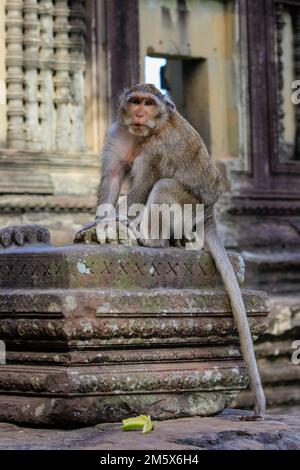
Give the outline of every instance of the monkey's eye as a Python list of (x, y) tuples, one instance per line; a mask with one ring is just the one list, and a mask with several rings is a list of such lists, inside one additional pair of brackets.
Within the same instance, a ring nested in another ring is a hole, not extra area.
[(155, 104), (152, 100), (148, 100), (145, 102), (145, 106), (151, 106)]
[(140, 99), (138, 98), (131, 98), (129, 101), (129, 103), (137, 105), (141, 104), (140, 103)]

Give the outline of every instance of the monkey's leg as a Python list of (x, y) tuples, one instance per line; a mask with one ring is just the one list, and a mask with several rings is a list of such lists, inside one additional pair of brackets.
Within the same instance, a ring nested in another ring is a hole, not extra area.
[(174, 239), (177, 247), (183, 241), (184, 237), (183, 223), (184, 219), (183, 212), (185, 203), (194, 207), (198, 202), (194, 196), (189, 192), (178, 182), (174, 179), (168, 178), (163, 178), (155, 183), (150, 193), (143, 216), (140, 228), (140, 234), (139, 243), (145, 246), (158, 247), (168, 247), (170, 244), (170, 239)]
[[(246, 365), (250, 384), (255, 400), (255, 412), (254, 419), (258, 417), (263, 417), (265, 410), (265, 398), (262, 386), (254, 352), (254, 348), (243, 299), (241, 292), (230, 261), (222, 243), (219, 238), (215, 222), (213, 218), (209, 218), (206, 222), (204, 227), (205, 231), (205, 240), (216, 264), (218, 270), (221, 276), (230, 299), (233, 314), (237, 327), (240, 338), (241, 348)], [(201, 203), (179, 183), (172, 179), (160, 179), (154, 186), (149, 196), (147, 203), (147, 211), (144, 216), (142, 223), (142, 227), (145, 238), (141, 240), (143, 245), (150, 246), (164, 246), (166, 239), (152, 240), (149, 228), (149, 212), (153, 204), (166, 204), (170, 206), (177, 203), (181, 207), (185, 204), (197, 204)], [(170, 228), (171, 234), (174, 234), (178, 221), (175, 216), (173, 224)]]

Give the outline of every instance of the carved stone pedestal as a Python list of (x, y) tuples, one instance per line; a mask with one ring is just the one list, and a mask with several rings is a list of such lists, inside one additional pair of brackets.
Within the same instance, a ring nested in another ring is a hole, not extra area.
[[(127, 248), (120, 246), (77, 245), (60, 248), (41, 244), (22, 248), (11, 248), (0, 251), (0, 339), (4, 341), (7, 349), (6, 364), (0, 366), (0, 420), (29, 424), (66, 427), (116, 421), (138, 414), (149, 414), (156, 419), (200, 415), (204, 416), (216, 414), (230, 403), (238, 391), (246, 387), (247, 379), (240, 351), (229, 302), (209, 253), (170, 249)], [(254, 336), (262, 333), (268, 308), (266, 295), (262, 292), (242, 290)], [(244, 267), (241, 257), (232, 253), (231, 258), (239, 283), (243, 283)]]

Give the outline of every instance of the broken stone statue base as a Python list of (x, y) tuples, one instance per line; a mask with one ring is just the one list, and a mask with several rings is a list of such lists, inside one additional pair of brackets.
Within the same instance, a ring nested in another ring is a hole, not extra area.
[[(13, 246), (0, 250), (0, 338), (6, 344), (6, 364), (0, 365), (0, 420), (30, 425), (65, 427), (119, 421), (124, 418), (140, 414), (149, 414), (155, 419), (214, 415), (227, 407), (237, 393), (247, 385), (247, 378), (239, 347), (239, 340), (233, 320), (230, 304), (213, 261), (207, 252), (188, 251), (176, 248), (155, 249), (106, 245), (76, 245), (58, 248), (42, 243), (21, 247)], [(264, 331), (268, 302), (264, 292), (242, 290), (253, 335), (257, 337)], [(241, 257), (231, 253), (231, 259), (239, 284), (243, 283), (244, 267)]]

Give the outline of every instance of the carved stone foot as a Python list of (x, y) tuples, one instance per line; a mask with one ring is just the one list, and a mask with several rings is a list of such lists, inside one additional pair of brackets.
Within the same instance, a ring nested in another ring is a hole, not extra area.
[(50, 233), (48, 229), (44, 227), (37, 225), (25, 225), (23, 226), (10, 226), (0, 229), (0, 248), (7, 248), (13, 245), (22, 246), (26, 244), (32, 244), (41, 243), (50, 244)]

